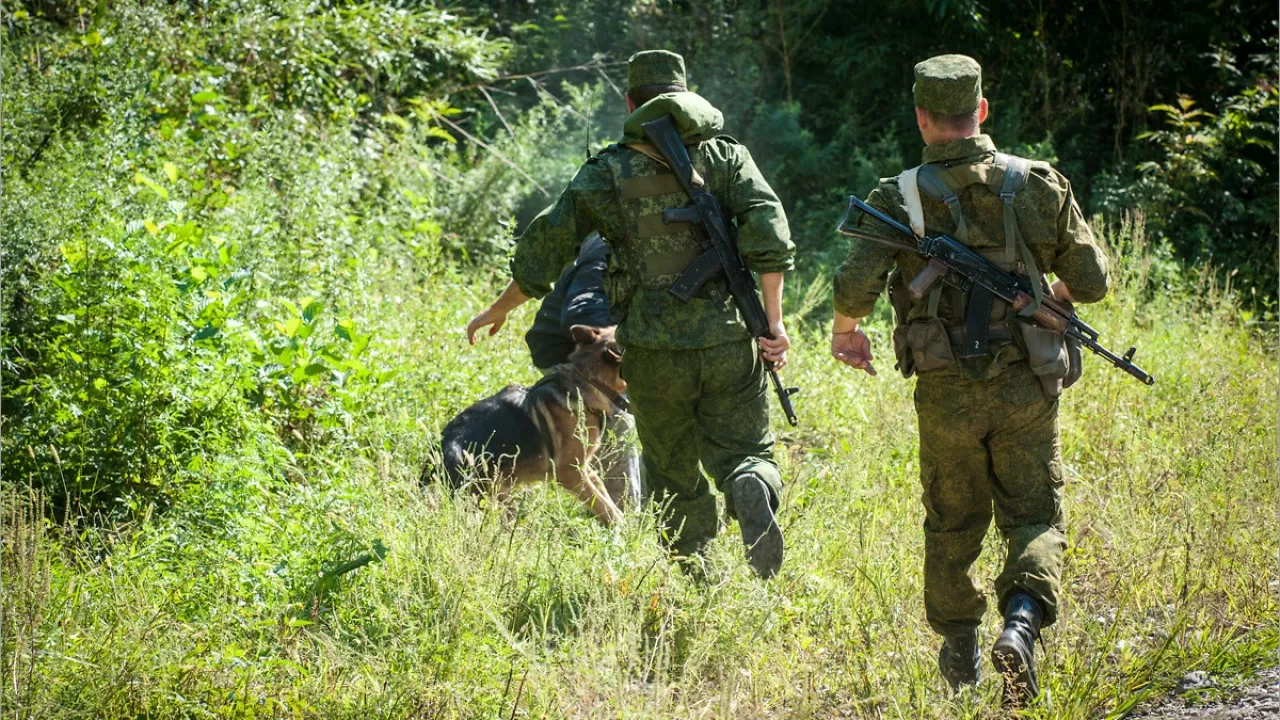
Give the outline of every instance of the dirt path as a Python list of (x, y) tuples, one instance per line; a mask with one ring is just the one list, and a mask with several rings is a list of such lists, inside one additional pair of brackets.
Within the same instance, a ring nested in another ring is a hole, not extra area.
[[(1230, 701), (1200, 705), (1188, 705), (1182, 698), (1175, 696), (1154, 707), (1131, 716), (1136, 720), (1272, 720), (1280, 717), (1280, 668), (1272, 668), (1259, 674), (1252, 684), (1238, 697)], [(1196, 679), (1191, 679), (1189, 684), (1195, 686)]]

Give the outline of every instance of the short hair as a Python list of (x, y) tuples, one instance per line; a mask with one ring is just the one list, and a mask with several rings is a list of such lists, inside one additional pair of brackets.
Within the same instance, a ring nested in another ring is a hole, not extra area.
[(980, 126), (980, 108), (975, 108), (972, 112), (956, 115), (945, 115), (936, 113), (927, 109), (921, 108), (925, 113), (930, 123), (936, 125), (945, 130), (955, 132), (976, 128)]
[(658, 96), (663, 94), (688, 91), (686, 87), (682, 85), (672, 84), (660, 84), (656, 85), (646, 85), (630, 89), (627, 94), (637, 106), (643, 105)]

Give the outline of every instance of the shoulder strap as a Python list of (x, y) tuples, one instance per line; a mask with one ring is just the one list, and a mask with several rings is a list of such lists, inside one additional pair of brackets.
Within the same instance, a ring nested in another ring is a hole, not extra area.
[[(899, 189), (903, 197), (911, 229), (919, 236), (923, 236), (926, 232), (920, 195), (919, 178), (920, 165), (903, 172), (897, 179)], [(928, 298), (926, 309), (927, 316), (931, 318), (936, 316), (942, 290), (942, 283), (937, 283)]]
[(995, 162), (1005, 167), (1004, 180), (999, 194), (1003, 204), (1003, 217), (1006, 240), (1005, 259), (1011, 263), (1020, 255), (1028, 275), (1033, 292), (1033, 302), (1019, 313), (1027, 318), (1039, 308), (1044, 294), (1040, 272), (1032, 254), (1021, 235), (1014, 207), (1015, 196), (1026, 186), (1031, 164), (1026, 159), (997, 152)]
[(946, 204), (951, 214), (956, 228), (954, 234), (955, 238), (963, 243), (967, 243), (967, 227), (957, 193), (969, 185), (956, 183), (947, 169), (935, 164), (928, 164), (921, 167), (920, 180), (921, 188), (932, 197)]
[(925, 232), (922, 203), (919, 192), (918, 175), (921, 167), (917, 166), (903, 172), (897, 179), (898, 186), (903, 198), (912, 230), (919, 236), (923, 236)]

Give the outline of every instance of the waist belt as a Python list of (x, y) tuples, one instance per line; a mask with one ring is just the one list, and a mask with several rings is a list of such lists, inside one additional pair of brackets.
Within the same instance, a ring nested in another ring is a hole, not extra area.
[[(988, 340), (991, 342), (1011, 342), (1013, 339), (1013, 329), (1008, 322), (1000, 322), (991, 324), (989, 328)], [(964, 336), (964, 326), (958, 326), (947, 328), (950, 343), (954, 348), (963, 347), (965, 341)]]

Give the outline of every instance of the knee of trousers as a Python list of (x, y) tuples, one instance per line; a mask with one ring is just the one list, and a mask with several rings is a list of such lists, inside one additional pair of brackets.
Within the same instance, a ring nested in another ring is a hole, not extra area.
[(967, 572), (968, 568), (980, 555), (988, 527), (983, 526), (954, 531), (940, 532), (925, 530), (925, 561), (927, 566), (936, 566), (943, 569), (954, 568), (954, 572)]

